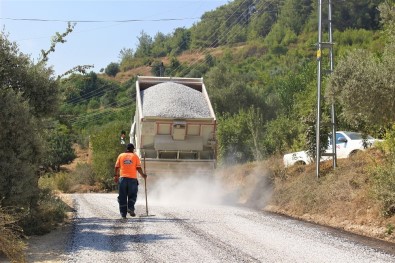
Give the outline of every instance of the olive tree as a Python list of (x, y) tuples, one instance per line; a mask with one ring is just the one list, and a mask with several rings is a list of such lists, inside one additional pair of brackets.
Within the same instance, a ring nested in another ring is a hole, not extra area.
[(37, 131), (38, 128), (35, 119), (30, 111), (29, 104), (23, 99), (22, 94), (17, 92), (10, 88), (3, 86), (0, 87), (0, 105), (1, 109), (0, 113), (0, 197), (1, 205), (7, 206), (12, 205), (16, 205), (20, 208), (25, 207), (29, 207), (36, 199), (38, 195), (37, 175), (35, 173), (39, 164), (41, 154), (43, 150), (40, 136)]
[(0, 202), (4, 205), (16, 205), (20, 208), (30, 208), (35, 205), (38, 197), (38, 177), (36, 173), (42, 160), (44, 150), (44, 137), (40, 123), (42, 119), (56, 112), (58, 99), (58, 82), (53, 76), (53, 69), (45, 67), (45, 62), (32, 63), (29, 57), (20, 52), (17, 45), (9, 41), (3, 32), (0, 36), (0, 106), (1, 110), (0, 116)]
[(0, 36), (0, 85), (4, 88), (10, 88), (17, 92), (19, 92), (24, 100), (28, 101), (33, 114), (38, 117), (49, 116), (57, 109), (59, 100), (58, 85), (51, 68), (47, 68), (44, 63), (33, 64), (28, 56), (21, 53), (17, 45), (9, 41), (3, 32)]
[(364, 122), (371, 125), (385, 125), (395, 121), (395, 49), (394, 38), (395, 12), (394, 7), (385, 9), (386, 6), (381, 6), (383, 17), (388, 19), (383, 20), (387, 35), (388, 40), (382, 56), (378, 56), (375, 54), (366, 50), (356, 50), (351, 52), (339, 62), (329, 81), (328, 87), (326, 91), (326, 96), (338, 102), (343, 109), (342, 116), (350, 122)]
[(43, 164), (46, 169), (51, 168), (53, 171), (58, 172), (60, 171), (60, 165), (67, 164), (74, 160), (76, 156), (73, 148), (72, 147), (72, 139), (71, 132), (65, 125), (61, 125), (57, 124), (54, 129), (47, 131), (45, 135), (47, 143), (45, 158), (44, 157)]
[(110, 76), (115, 77), (116, 75), (116, 74), (120, 72), (119, 64), (117, 63), (111, 63), (106, 67), (105, 72), (108, 76)]

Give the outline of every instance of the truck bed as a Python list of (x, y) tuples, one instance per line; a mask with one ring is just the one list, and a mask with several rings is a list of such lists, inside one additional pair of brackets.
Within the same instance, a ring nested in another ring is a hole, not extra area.
[(136, 152), (145, 163), (148, 175), (191, 175), (195, 174), (204, 175), (212, 174), (216, 165), (216, 118), (202, 78), (155, 77), (147, 76), (139, 76), (136, 83), (136, 111), (130, 134), (131, 141), (136, 147)]
[[(183, 160), (161, 159), (145, 159), (146, 173), (152, 176), (160, 175), (169, 176), (183, 176), (187, 177), (192, 175), (207, 176), (213, 175), (215, 167), (215, 160)], [(142, 165), (144, 165), (144, 160), (142, 160)]]

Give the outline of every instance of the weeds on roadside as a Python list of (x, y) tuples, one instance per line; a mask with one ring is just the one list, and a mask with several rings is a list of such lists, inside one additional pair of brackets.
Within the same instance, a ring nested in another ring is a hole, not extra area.
[(35, 207), (29, 209), (26, 214), (21, 221), (21, 225), (23, 228), (26, 235), (38, 234), (39, 235), (45, 234), (49, 232), (54, 229), (57, 224), (63, 222), (66, 215), (67, 206), (61, 199), (54, 195), (50, 189), (42, 189), (39, 196), (39, 201)]
[(95, 178), (95, 174), (90, 164), (84, 163), (78, 163), (75, 170), (72, 174), (72, 175), (77, 182), (81, 184), (92, 185), (94, 185), (96, 180)]
[(373, 171), (373, 191), (377, 199), (382, 202), (383, 210), (383, 215), (388, 216), (395, 215), (395, 159), (378, 167)]
[(390, 223), (388, 225), (387, 223), (386, 230), (386, 234), (389, 235), (390, 235), (394, 232), (395, 226)]
[(75, 192), (80, 185), (84, 185), (91, 186), (95, 184), (96, 180), (95, 175), (90, 165), (85, 163), (78, 163), (74, 171), (70, 173), (63, 172), (45, 175), (40, 178), (39, 183), (40, 188), (48, 188), (54, 190), (58, 190), (65, 193)]
[(391, 216), (395, 215), (395, 124), (392, 128), (387, 131), (384, 142), (380, 143), (378, 146), (379, 149), (385, 153), (387, 157), (385, 162), (378, 166), (372, 171), (373, 179), (373, 190), (374, 194), (379, 201), (381, 201), (383, 208), (382, 212), (384, 216)]
[(18, 221), (20, 217), (13, 208), (6, 208), (0, 206), (0, 253), (2, 253), (12, 262), (25, 262), (24, 250), (26, 246), (22, 239), (24, 235), (22, 228), (18, 225)]

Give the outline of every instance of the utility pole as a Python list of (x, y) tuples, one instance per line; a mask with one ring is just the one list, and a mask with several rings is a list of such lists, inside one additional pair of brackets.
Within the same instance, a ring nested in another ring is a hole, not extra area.
[(332, 145), (332, 153), (325, 153), (321, 154), (320, 150), (321, 146), (320, 137), (321, 115), (321, 94), (322, 72), (322, 48), (328, 48), (329, 52), (330, 68), (328, 72), (330, 75), (333, 71), (334, 66), (333, 63), (333, 47), (332, 24), (332, 4), (331, 0), (328, 0), (328, 26), (329, 42), (322, 42), (322, 0), (318, 0), (318, 32), (317, 55), (317, 106), (316, 129), (316, 177), (319, 178), (320, 174), (320, 164), (321, 156), (331, 156), (333, 159), (333, 168), (337, 167), (336, 154), (336, 130), (335, 113), (335, 109), (334, 102), (332, 102), (331, 109), (331, 116), (332, 138), (331, 137)]
[[(333, 46), (333, 42), (332, 21), (332, 1), (328, 0), (328, 23), (329, 43), (331, 43), (329, 51), (330, 65), (330, 74), (332, 74), (334, 69), (334, 61)], [(336, 141), (336, 129), (337, 131), (335, 109), (334, 101), (332, 101), (331, 106), (331, 116), (332, 138), (332, 152), (333, 156), (332, 161), (333, 168), (337, 168), (337, 162)]]

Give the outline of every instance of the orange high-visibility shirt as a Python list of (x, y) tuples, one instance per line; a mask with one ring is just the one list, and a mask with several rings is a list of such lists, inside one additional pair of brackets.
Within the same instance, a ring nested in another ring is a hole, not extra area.
[(137, 168), (141, 167), (141, 163), (139, 157), (135, 154), (131, 152), (126, 152), (120, 154), (117, 159), (115, 166), (120, 168), (120, 176), (123, 177), (133, 178), (137, 179)]

